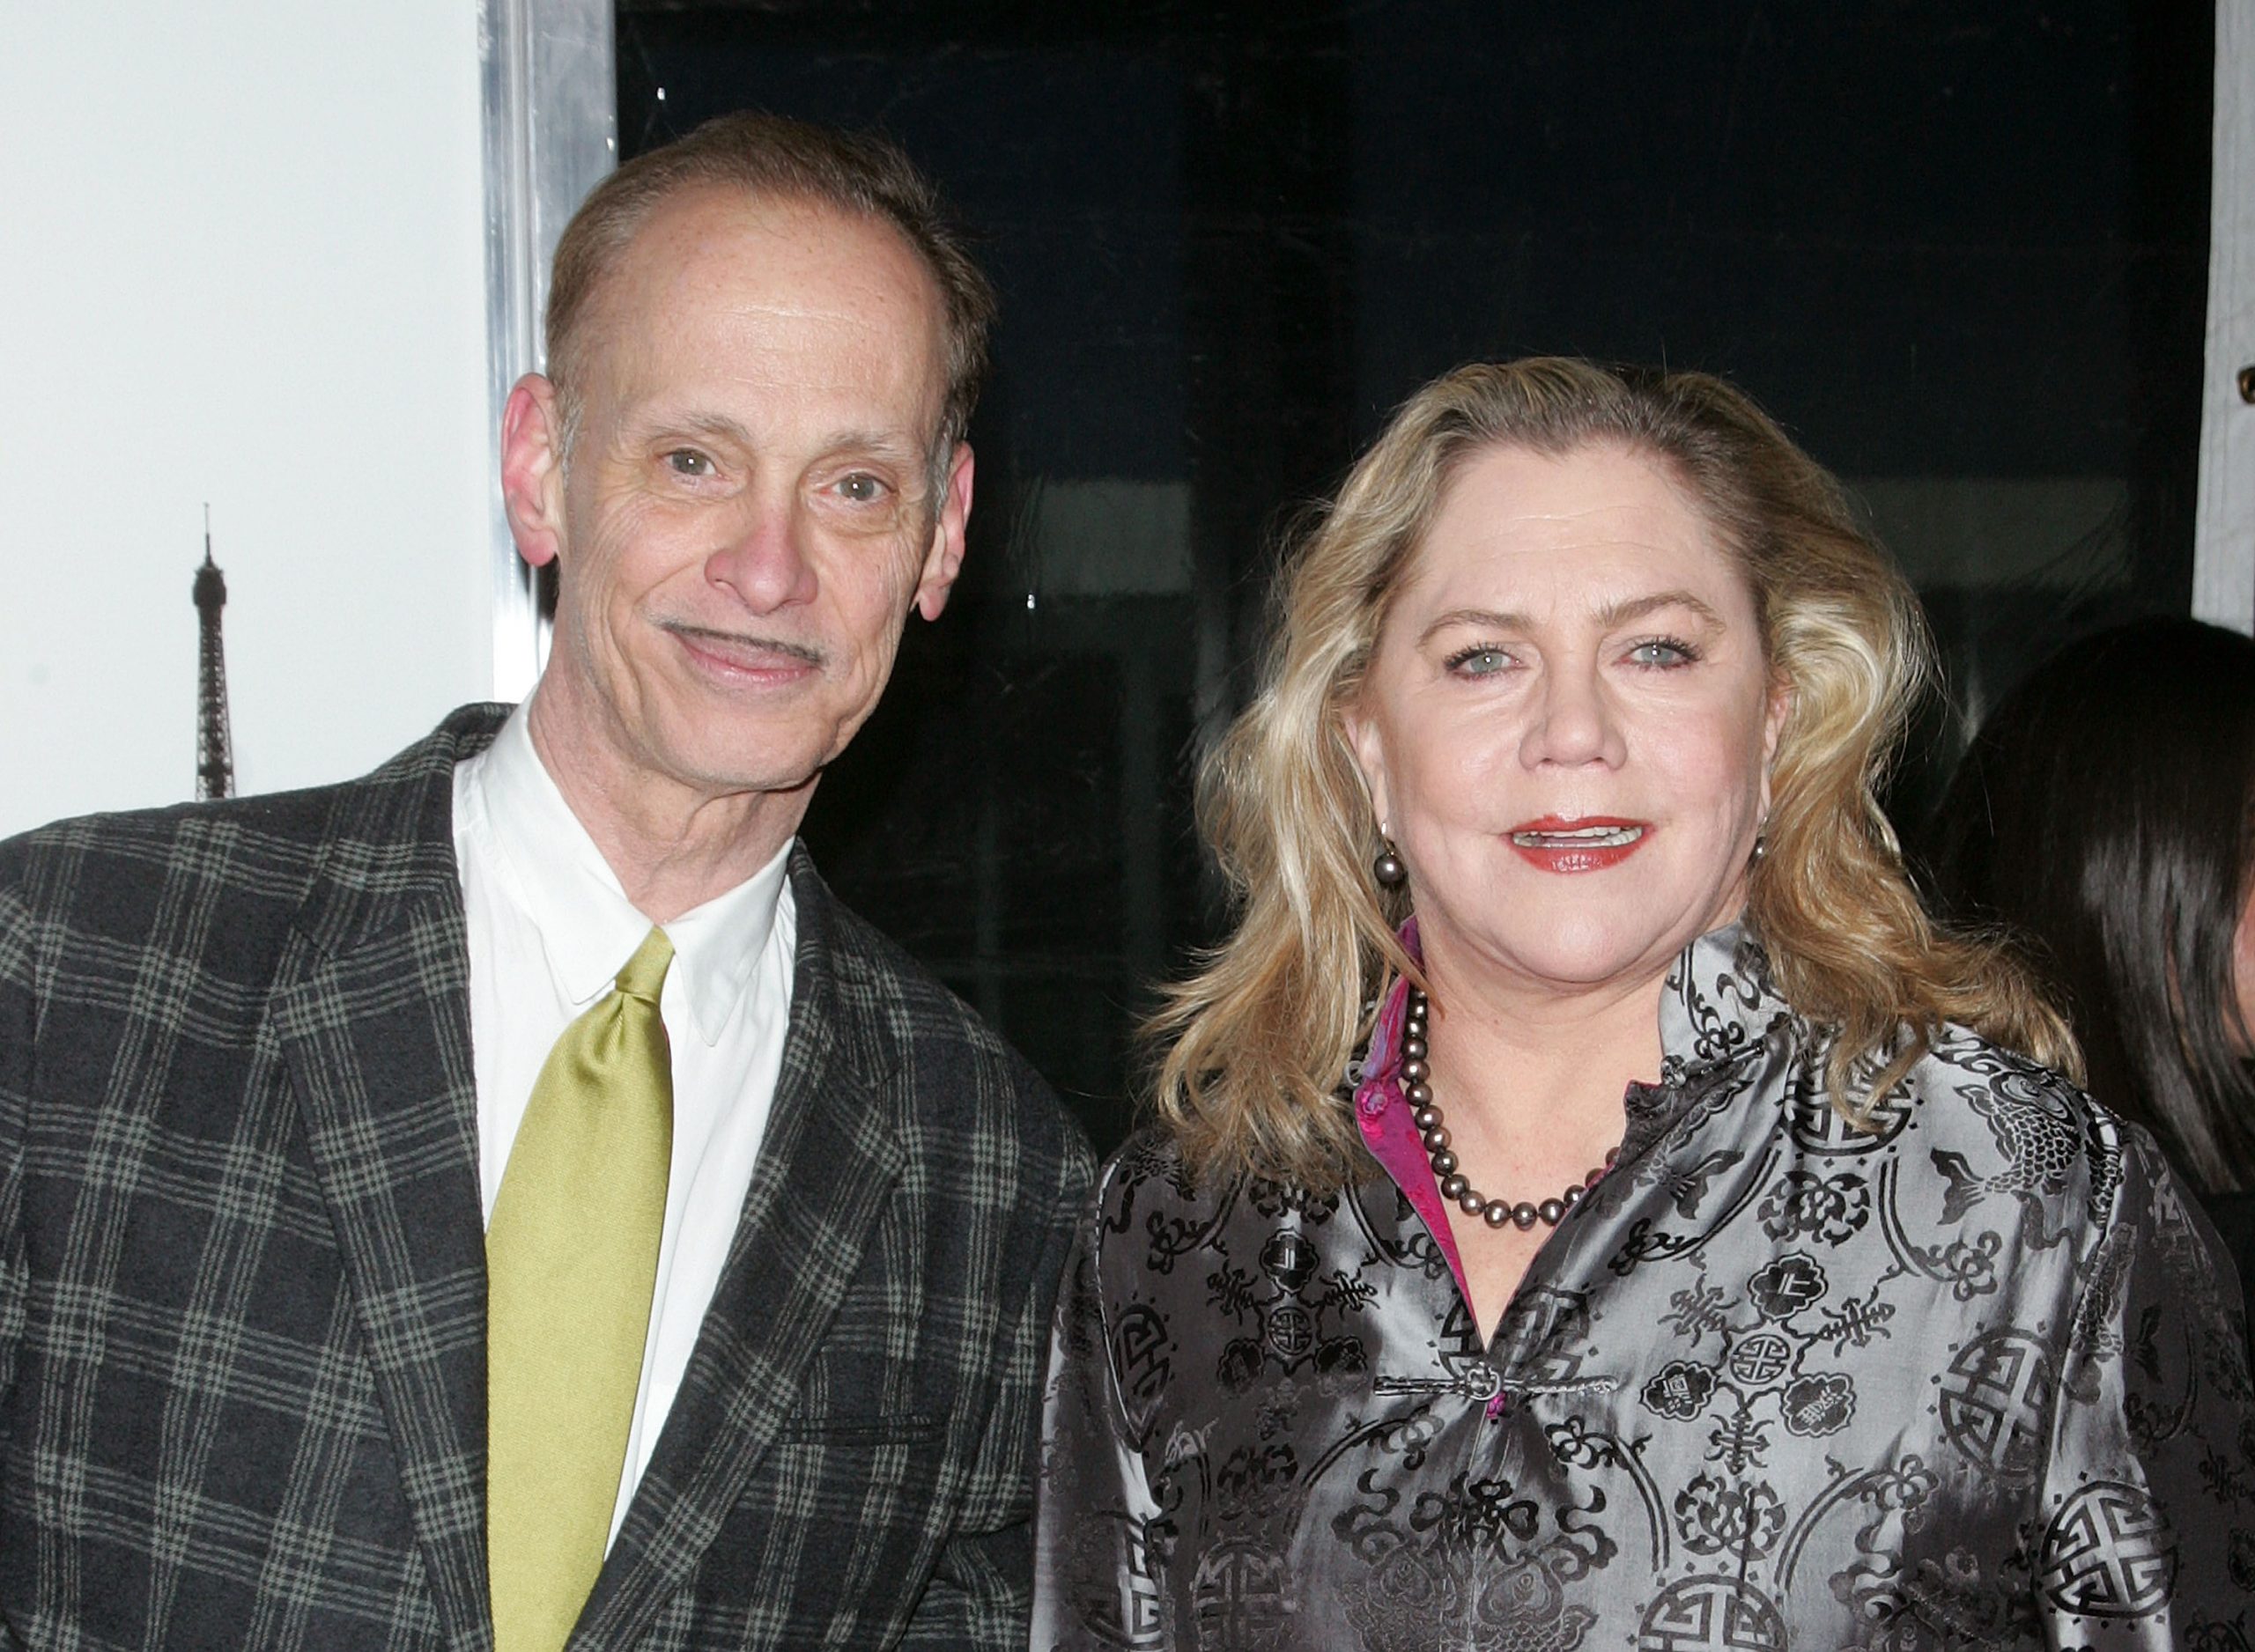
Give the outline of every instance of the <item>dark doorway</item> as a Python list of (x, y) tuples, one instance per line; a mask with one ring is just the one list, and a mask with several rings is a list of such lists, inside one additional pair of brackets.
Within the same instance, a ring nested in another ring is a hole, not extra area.
[(843, 896), (923, 957), (1040, 1066), (1108, 1147), (1128, 1125), (1138, 1069), (1128, 1032), (1150, 986), (1224, 920), (1189, 820), (1194, 757), (1246, 691), (1278, 533), (1417, 383), (1460, 360), (1551, 351), (1702, 367), (1737, 380), (1854, 488), (1926, 596), (1951, 674), (1894, 800), (1905, 821), (1926, 808), (1972, 719), (2046, 651), (2082, 629), (2189, 603), (2205, 304), (2213, 14), (2207, 6), (2103, 0), (1970, 6), (1947, 0), (1784, 8), (1749, 3), (1499, 6), (1488, 0), (1275, 4), (785, 0), (697, 6), (620, 0), (620, 133), (629, 155), (726, 110), (753, 106), (889, 133), (942, 181), (978, 232), (1004, 299), (994, 386), (974, 425), (980, 488), (966, 582), (940, 625), (913, 627), (892, 693), (819, 794), (805, 833)]

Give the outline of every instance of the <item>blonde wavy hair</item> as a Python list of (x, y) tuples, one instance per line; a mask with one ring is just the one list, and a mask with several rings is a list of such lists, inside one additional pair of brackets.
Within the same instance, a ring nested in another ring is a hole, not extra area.
[(1793, 693), (1774, 759), (1764, 852), (1751, 872), (1746, 919), (1767, 948), (1779, 989), (1797, 1012), (1835, 1030), (1826, 1072), (1837, 1103), (1852, 1121), (1904, 1074), (1948, 1021), (2079, 1079), (2081, 1057), (2066, 1022), (2001, 940), (1938, 927), (1923, 907), (1875, 793), (1934, 668), (1923, 616), (1907, 581), (1858, 523), (1839, 484), (1740, 392), (1709, 374), (1611, 370), (1571, 358), (1535, 358), (1460, 368), (1416, 394), (1353, 470), (1282, 573), (1261, 690), (1201, 769), (1198, 815), (1228, 881), (1238, 919), (1234, 933), (1172, 988), (1143, 1030), (1158, 1055), (1155, 1103), (1197, 1175), (1253, 1171), (1317, 1188), (1339, 1184), (1356, 1134), (1338, 1084), (1394, 976), (1416, 972), (1394, 935), (1407, 903), (1378, 889), (1367, 868), (1380, 847), (1368, 793), (1344, 729), (1390, 604), (1454, 474), (1476, 453), (1503, 446), (1559, 456), (1592, 445), (1618, 446), (1662, 461), (1700, 504), (1752, 587), (1767, 661)]

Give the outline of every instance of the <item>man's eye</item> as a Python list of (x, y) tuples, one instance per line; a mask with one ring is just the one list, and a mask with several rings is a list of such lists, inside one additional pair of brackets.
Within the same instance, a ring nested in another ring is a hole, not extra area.
[(672, 451), (664, 456), (664, 461), (676, 474), (693, 477), (707, 477), (716, 473), (710, 457), (692, 448)]
[(885, 483), (879, 478), (865, 473), (856, 473), (841, 478), (835, 485), (840, 496), (854, 503), (874, 503), (879, 501), (887, 490)]

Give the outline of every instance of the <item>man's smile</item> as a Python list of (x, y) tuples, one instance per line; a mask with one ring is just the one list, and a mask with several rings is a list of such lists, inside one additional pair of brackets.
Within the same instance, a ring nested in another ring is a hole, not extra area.
[(698, 668), (733, 680), (767, 682), (795, 681), (820, 673), (828, 662), (825, 652), (808, 645), (662, 620), (658, 626), (674, 638)]

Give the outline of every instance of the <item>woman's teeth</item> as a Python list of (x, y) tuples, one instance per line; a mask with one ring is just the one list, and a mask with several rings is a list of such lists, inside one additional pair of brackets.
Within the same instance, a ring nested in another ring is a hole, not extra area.
[(1536, 849), (1623, 846), (1639, 839), (1645, 829), (1640, 826), (1613, 827), (1608, 826), (1549, 831), (1523, 831), (1512, 833), (1512, 841), (1519, 846)]

